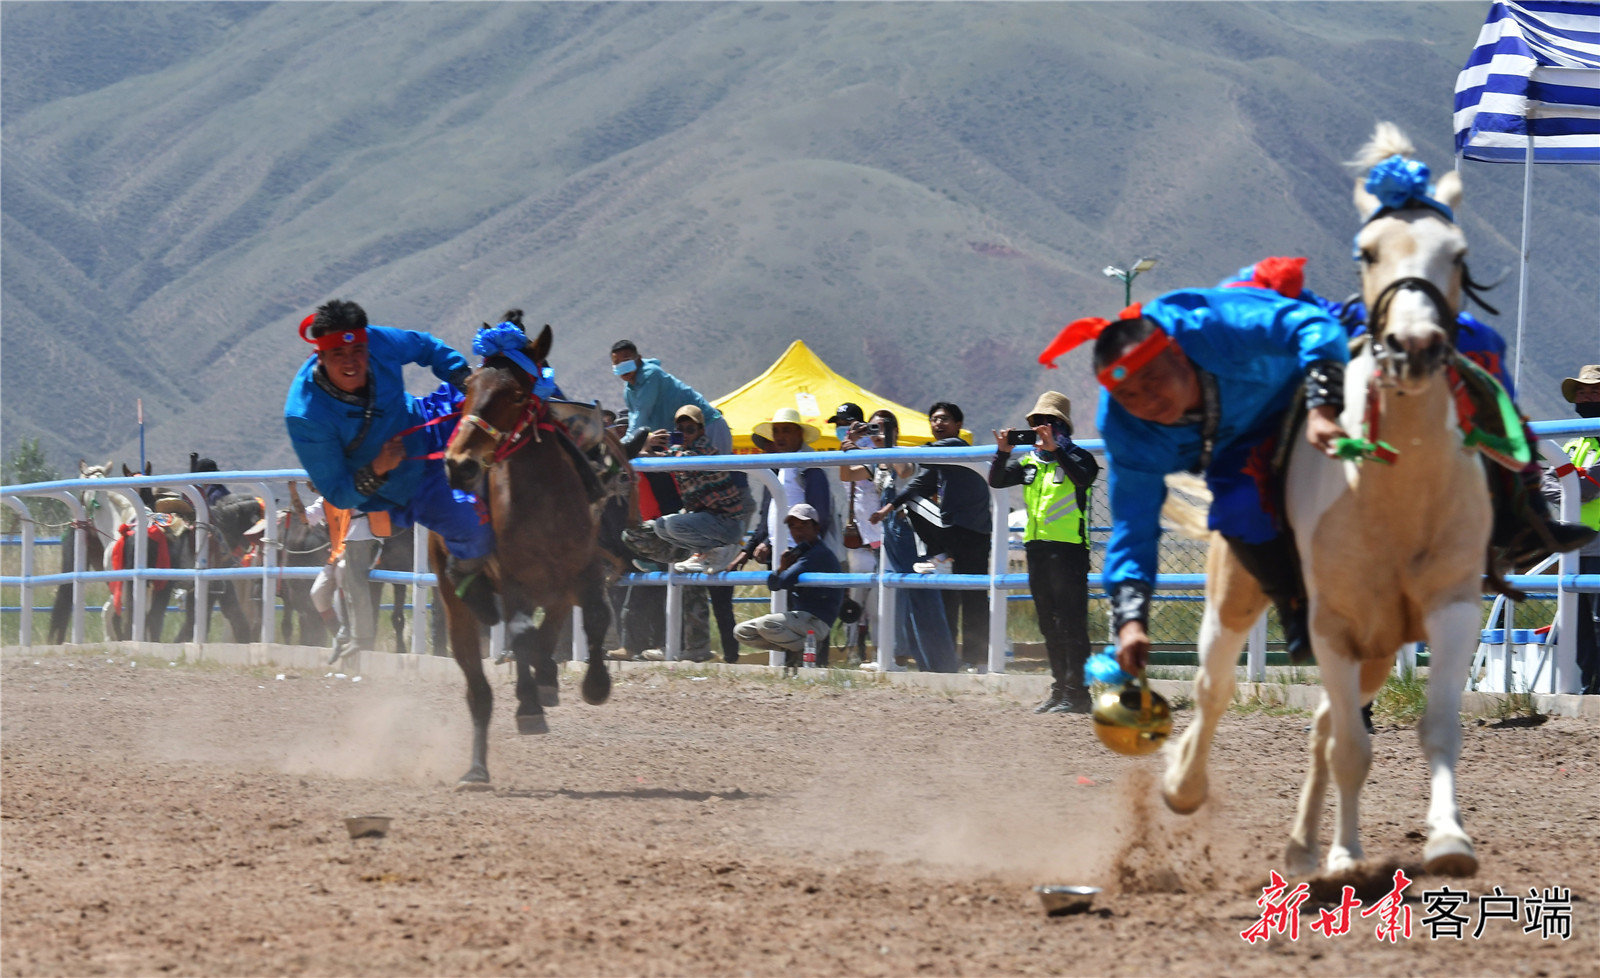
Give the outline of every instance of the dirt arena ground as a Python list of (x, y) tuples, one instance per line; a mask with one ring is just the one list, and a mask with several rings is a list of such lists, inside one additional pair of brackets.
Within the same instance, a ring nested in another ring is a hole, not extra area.
[[(1455, 885), (1474, 894), (1564, 886), (1572, 891), (1570, 940), (1523, 933), (1519, 923), (1490, 920), (1483, 938), (1377, 941), (1370, 917), (1335, 939), (1310, 932), (1316, 904), (1303, 908), (1299, 938), (1245, 944), (1262, 883), (1281, 850), (1304, 768), (1304, 715), (1229, 715), (1215, 755), (1214, 804), (1189, 819), (1168, 814), (1154, 793), (1159, 761), (1122, 759), (1101, 748), (1086, 717), (1036, 717), (1007, 696), (701, 676), (644, 668), (625, 673), (606, 707), (581, 705), (569, 675), (547, 737), (517, 736), (507, 675), (499, 671), (490, 758), (493, 792), (452, 792), (468, 761), (469, 725), (459, 681), (340, 679), (275, 671), (56, 654), (5, 661), (0, 672), (0, 970), (5, 975), (960, 975), (985, 974), (1268, 975), (1594, 975), (1600, 965), (1600, 825), (1596, 812), (1600, 723), (1555, 717), (1538, 727), (1465, 726), (1460, 799), (1483, 864), (1479, 877)], [(1418, 860), (1428, 784), (1412, 730), (1381, 730), (1363, 818), (1369, 856)], [(1105, 886), (1093, 913), (1047, 918), (1029, 888), (1055, 882)], [(366, 812), (394, 816), (388, 838), (350, 841), (341, 818)], [(1414, 915), (1426, 913), (1417, 893), (1444, 882), (1422, 876), (1409, 890)]]

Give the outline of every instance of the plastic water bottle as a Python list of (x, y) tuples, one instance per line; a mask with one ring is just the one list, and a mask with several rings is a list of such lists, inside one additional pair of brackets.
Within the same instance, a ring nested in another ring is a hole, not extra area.
[(817, 639), (814, 630), (808, 629), (804, 646), (803, 661), (804, 668), (815, 668), (817, 664)]

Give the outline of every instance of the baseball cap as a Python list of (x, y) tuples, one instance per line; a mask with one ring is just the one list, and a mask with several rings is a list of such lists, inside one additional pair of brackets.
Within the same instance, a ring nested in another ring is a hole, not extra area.
[(864, 421), (864, 413), (860, 406), (852, 402), (844, 402), (839, 404), (833, 416), (826, 419), (826, 423), (837, 424), (846, 424), (853, 421)]
[(686, 417), (703, 427), (704, 423), (703, 412), (696, 406), (691, 404), (680, 407), (675, 413), (673, 421)]
[(797, 519), (806, 520), (815, 523), (820, 523), (819, 515), (812, 505), (805, 503), (800, 503), (791, 507), (787, 513), (785, 519)]

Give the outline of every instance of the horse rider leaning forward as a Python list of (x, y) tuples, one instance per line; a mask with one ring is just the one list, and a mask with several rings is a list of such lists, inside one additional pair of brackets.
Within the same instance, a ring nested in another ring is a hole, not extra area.
[[(463, 355), (428, 333), (369, 325), (364, 310), (354, 302), (332, 299), (302, 321), (299, 335), (317, 350), (300, 368), (290, 386), (284, 411), (289, 437), (302, 466), (330, 504), (363, 512), (388, 512), (397, 531), (418, 522), (442, 537), (450, 554), (446, 572), (451, 584), (482, 623), (495, 624), (500, 618), (494, 586), (483, 569), (495, 546), (487, 508), (471, 493), (450, 489), (441, 459), (423, 457), (443, 449), (454, 426), (436, 423), (456, 412), (471, 367)], [(410, 363), (426, 366), (445, 383), (428, 396), (417, 397), (405, 392), (403, 366)]]
[(1182, 471), (1202, 472), (1213, 496), (1208, 520), (1278, 608), (1290, 657), (1300, 662), (1311, 658), (1306, 604), (1294, 539), (1280, 518), (1279, 493), (1271, 466), (1284, 417), (1303, 381), (1309, 410), (1305, 437), (1320, 450), (1333, 455), (1336, 440), (1346, 435), (1338, 421), (1348, 349), (1343, 328), (1321, 308), (1258, 289), (1178, 290), (1124, 310), (1116, 321), (1081, 319), (1067, 326), (1038, 358), (1049, 367), (1058, 355), (1094, 338), (1094, 365), (1103, 390), (1096, 419), (1106, 447), (1112, 527), (1104, 564), (1104, 584), (1110, 596), (1120, 664), (1131, 673), (1144, 667), (1150, 644), (1147, 628), (1154, 582), (1158, 571), (1159, 514), (1166, 494), (1165, 475)]
[[(1530, 566), (1553, 552), (1564, 552), (1587, 546), (1595, 537), (1589, 526), (1557, 520), (1541, 490), (1544, 471), (1536, 457), (1521, 466), (1484, 454), (1494, 516), (1491, 544), (1514, 569)], [(1483, 369), (1477, 371), (1457, 362), (1462, 394), (1472, 406), (1469, 419), (1457, 418), (1469, 435), (1475, 429), (1491, 443), (1508, 440), (1507, 421), (1513, 417), (1521, 421), (1522, 435), (1529, 445), (1538, 444), (1519, 409), (1514, 407), (1515, 386), (1505, 367), (1506, 342), (1492, 326), (1458, 310), (1456, 316), (1455, 353)], [(1353, 339), (1366, 333), (1367, 309), (1357, 295), (1337, 304), (1304, 287), (1305, 258), (1276, 256), (1253, 263), (1219, 284), (1219, 288), (1261, 288), (1317, 305), (1338, 320)], [(1469, 280), (1467, 294), (1493, 312), (1474, 291)], [(1501, 401), (1511, 404), (1511, 411), (1502, 410)]]

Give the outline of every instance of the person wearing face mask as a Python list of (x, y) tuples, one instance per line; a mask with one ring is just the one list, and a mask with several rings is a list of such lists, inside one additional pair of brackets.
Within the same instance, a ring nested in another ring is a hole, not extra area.
[(674, 412), (684, 405), (692, 405), (699, 409), (704, 419), (705, 434), (718, 455), (733, 454), (731, 430), (720, 411), (698, 392), (662, 368), (658, 359), (641, 357), (634, 341), (625, 339), (616, 342), (611, 349), (612, 370), (625, 384), (624, 395), (628, 426), (621, 439), (632, 455), (638, 452), (640, 443), (654, 438), (653, 449), (660, 450), (666, 443), (675, 423)]
[(1024, 542), (1030, 588), (1053, 679), (1050, 695), (1034, 709), (1036, 713), (1089, 713), (1091, 705), (1083, 670), (1090, 653), (1088, 630), (1089, 501), (1100, 466), (1091, 453), (1072, 443), (1071, 401), (1058, 391), (1043, 392), (1025, 419), (1036, 442), (1033, 450), (1018, 458), (1012, 458), (1013, 429), (995, 431), (996, 451), (988, 477), (989, 486), (999, 489), (1023, 485), (1027, 517)]
[[(1563, 447), (1578, 475), (1580, 522), (1592, 532), (1600, 530), (1600, 439), (1592, 434), (1568, 441)], [(1600, 595), (1585, 593), (1577, 595), (1577, 658), (1584, 694), (1600, 694)], [(1566, 378), (1561, 385), (1562, 394), (1581, 418), (1600, 419), (1600, 363), (1583, 366), (1577, 377)], [(1584, 574), (1600, 574), (1600, 536), (1595, 536), (1579, 552), (1579, 573)], [(1557, 472), (1563, 471), (1564, 467), (1545, 470), (1543, 489), (1544, 496), (1552, 506), (1560, 505), (1561, 489)]]

